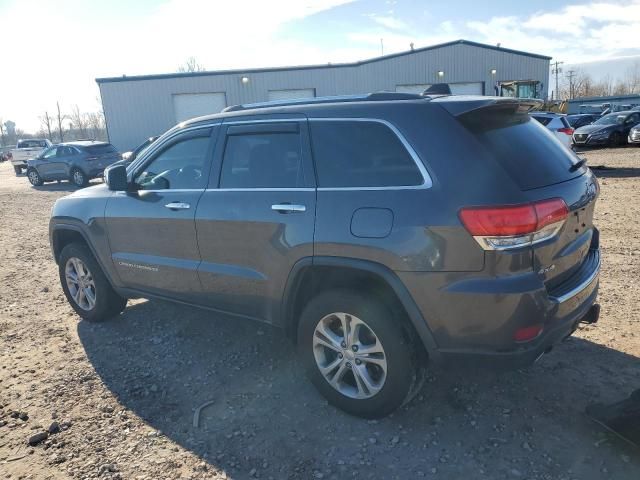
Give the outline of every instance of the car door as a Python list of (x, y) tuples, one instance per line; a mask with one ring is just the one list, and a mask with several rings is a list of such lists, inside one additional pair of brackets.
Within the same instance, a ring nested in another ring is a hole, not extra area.
[(69, 178), (69, 166), (73, 160), (74, 155), (78, 155), (78, 151), (72, 146), (65, 145), (58, 147), (56, 156), (50, 164), (51, 177), (54, 179), (65, 179)]
[(312, 257), (315, 208), (315, 192), (306, 118), (299, 118), (225, 122), (214, 160), (214, 168), (209, 187), (203, 196), (196, 212), (196, 226), (202, 261), (198, 272), (204, 289), (202, 303), (220, 310), (271, 322), (278, 315), (283, 291), (291, 269), (299, 259)]
[(57, 166), (57, 152), (63, 148), (60, 146), (53, 146), (44, 151), (37, 161), (37, 169), (39, 174), (43, 180), (51, 180), (56, 178), (55, 173)]
[(127, 287), (154, 294), (191, 302), (198, 299), (201, 291), (197, 270), (200, 261), (194, 219), (196, 208), (207, 184), (213, 147), (218, 130), (218, 126), (205, 126), (180, 130), (162, 141), (129, 175), (132, 187), (130, 192), (115, 192), (108, 201), (105, 212), (107, 228), (113, 263), (122, 283)]
[(630, 131), (632, 128), (640, 123), (640, 113), (631, 113), (625, 122), (624, 135), (628, 136)]

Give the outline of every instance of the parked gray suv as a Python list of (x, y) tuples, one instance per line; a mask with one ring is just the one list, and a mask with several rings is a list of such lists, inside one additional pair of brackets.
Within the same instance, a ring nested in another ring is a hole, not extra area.
[(520, 367), (531, 363), (574, 332), (580, 322), (596, 322), (599, 310), (596, 300), (600, 262), (597, 231), (592, 222), (599, 186), (589, 168), (526, 113), (535, 105), (518, 99), (381, 93), (365, 96), (230, 107), (221, 114), (193, 119), (168, 130), (128, 167), (117, 165), (105, 171), (106, 184), (79, 191), (55, 202), (50, 223), (50, 239), (65, 296), (78, 314), (86, 320), (100, 321), (121, 313), (130, 297), (166, 299), (280, 326), (295, 343), (312, 383), (333, 404), (356, 416), (375, 417), (386, 415), (407, 401), (420, 387), (425, 366), (462, 361)]
[(27, 161), (27, 177), (32, 185), (40, 186), (45, 182), (52, 181), (67, 180), (79, 187), (85, 187), (90, 179), (101, 176), (106, 167), (121, 159), (120, 155), (113, 145), (105, 142), (91, 141), (74, 141), (54, 145), (44, 150), (38, 157)]

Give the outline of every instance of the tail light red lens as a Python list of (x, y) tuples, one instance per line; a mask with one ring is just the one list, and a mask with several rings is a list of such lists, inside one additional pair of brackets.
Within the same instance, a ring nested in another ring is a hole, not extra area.
[(538, 337), (541, 333), (543, 329), (543, 324), (537, 324), (535, 325), (521, 328), (517, 330), (514, 334), (514, 340), (517, 342), (525, 342), (530, 341)]
[(557, 130), (558, 132), (563, 133), (567, 135), (573, 135), (574, 131), (574, 129), (572, 128), (561, 128)]
[(486, 249), (505, 249), (521, 247), (542, 241), (555, 236), (568, 216), (568, 209), (565, 202), (560, 197), (528, 204), (508, 206), (486, 207), (473, 207), (463, 208), (459, 213), (460, 220), (472, 236)]

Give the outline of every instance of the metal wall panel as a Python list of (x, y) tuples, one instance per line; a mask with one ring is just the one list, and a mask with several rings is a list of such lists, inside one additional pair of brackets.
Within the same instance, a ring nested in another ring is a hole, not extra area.
[[(541, 98), (546, 97), (549, 72), (549, 59), (515, 53), (493, 48), (485, 48), (459, 42), (432, 49), (420, 50), (404, 55), (384, 57), (378, 60), (356, 64), (260, 71), (240, 71), (167, 77), (107, 79), (98, 81), (111, 142), (121, 151), (129, 150), (148, 137), (160, 134), (175, 124), (172, 95), (184, 93), (190, 94), (214, 92), (225, 92), (228, 105), (266, 101), (270, 90), (315, 89), (316, 96), (366, 93), (383, 90), (395, 91), (397, 85), (431, 84), (441, 82), (455, 83), (484, 82), (484, 95), (493, 95), (496, 82), (514, 80), (538, 80), (542, 86)], [(246, 75), (248, 82), (241, 82)], [(445, 72), (441, 78), (438, 71)], [(490, 74), (493, 68), (497, 74)]]

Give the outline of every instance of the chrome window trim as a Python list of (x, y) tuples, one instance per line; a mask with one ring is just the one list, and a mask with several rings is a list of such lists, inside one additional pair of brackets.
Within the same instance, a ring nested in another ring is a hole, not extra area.
[(368, 187), (364, 186), (352, 187), (318, 187), (317, 191), (373, 191), (396, 190), (415, 190), (432, 188), (433, 184), (432, 179), (418, 154), (397, 127), (390, 122), (384, 119), (363, 117), (344, 117), (340, 118), (326, 117), (312, 117), (308, 119), (311, 122), (370, 122), (383, 124), (394, 133), (411, 157), (419, 171), (423, 179), (423, 183), (419, 185), (403, 186), (380, 186), (376, 187), (372, 186)]
[(315, 188), (311, 187), (293, 187), (289, 188), (283, 187), (257, 187), (253, 188), (208, 188), (204, 191), (209, 192), (223, 192), (238, 191), (261, 192), (312, 192), (316, 190)]
[(302, 122), (306, 122), (307, 118), (298, 117), (296, 118), (277, 118), (254, 120), (248, 120), (224, 121), (223, 124), (225, 126), (237, 125), (242, 124), (254, 124), (258, 123), (262, 124), (267, 123), (283, 123)]

